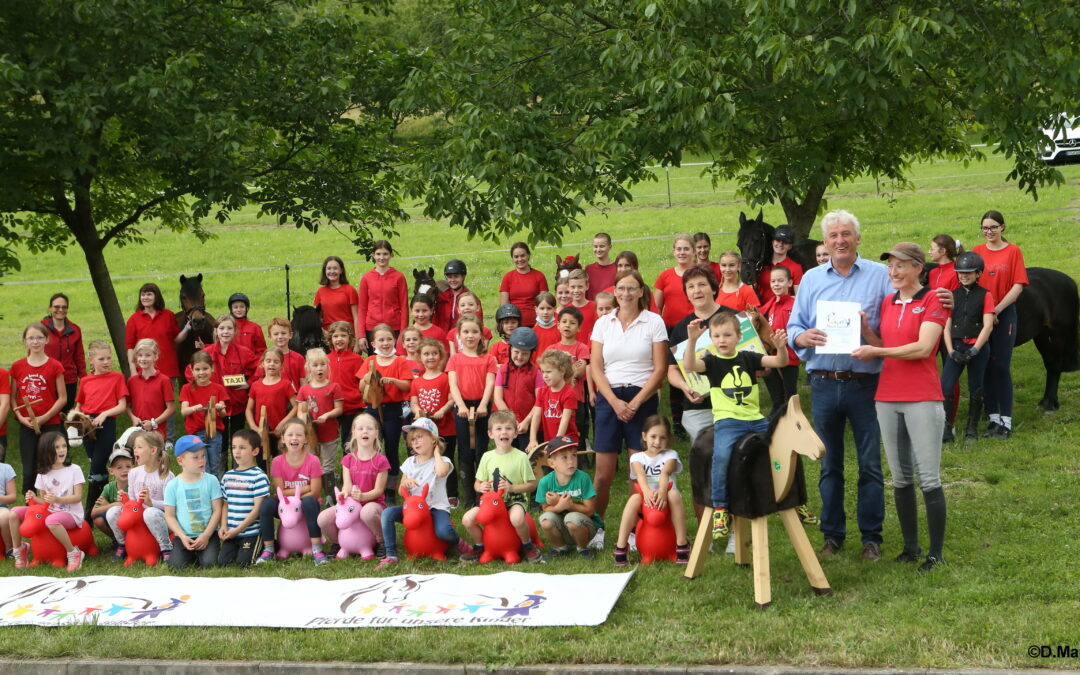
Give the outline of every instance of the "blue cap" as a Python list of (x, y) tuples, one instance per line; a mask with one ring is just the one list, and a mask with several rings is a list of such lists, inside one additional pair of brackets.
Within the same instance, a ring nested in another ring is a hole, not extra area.
[(201, 439), (194, 435), (185, 435), (176, 441), (174, 445), (174, 454), (177, 457), (186, 452), (194, 452), (206, 447), (206, 445)]

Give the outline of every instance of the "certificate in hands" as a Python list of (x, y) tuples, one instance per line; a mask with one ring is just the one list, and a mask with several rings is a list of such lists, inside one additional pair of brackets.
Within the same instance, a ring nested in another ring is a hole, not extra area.
[(858, 302), (829, 301), (819, 300), (816, 304), (816, 328), (826, 333), (827, 340), (825, 345), (816, 348), (816, 354), (841, 354), (850, 355), (861, 343), (861, 319), (860, 314), (861, 306)]

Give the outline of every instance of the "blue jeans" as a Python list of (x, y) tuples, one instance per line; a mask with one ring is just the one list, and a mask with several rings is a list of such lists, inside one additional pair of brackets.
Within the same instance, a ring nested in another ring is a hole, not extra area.
[(988, 342), (989, 356), (984, 382), (984, 403), (987, 414), (998, 414), (1008, 417), (1012, 417), (1013, 397), (1013, 385), (1011, 375), (1011, 358), (1016, 339), (1017, 325), (1017, 311), (1014, 303), (999, 314), (997, 325), (993, 329)]
[(205, 430), (200, 430), (193, 434), (206, 444), (206, 463), (205, 472), (214, 476), (220, 478), (223, 472), (220, 472), (221, 464), (222, 438), (223, 432), (218, 430), (213, 439), (207, 440)]
[(856, 514), (862, 542), (880, 544), (884, 513), (884, 487), (881, 463), (881, 440), (874, 398), (880, 378), (876, 375), (846, 381), (830, 380), (812, 373), (810, 377), (814, 428), (827, 449), (821, 465), (819, 488), (822, 500), (820, 528), (826, 538), (843, 544), (846, 534), (846, 513), (844, 507), (844, 476), (845, 424), (850, 422), (855, 445), (858, 473)]
[[(395, 523), (402, 523), (402, 506), (389, 506), (383, 512), (381, 518), (384, 545), (387, 557), (397, 557)], [(429, 509), (432, 519), (436, 536), (440, 539), (447, 542), (449, 546), (456, 546), (460, 537), (453, 528), (449, 512), (439, 509)]]
[(751, 432), (767, 433), (769, 423), (768, 419), (745, 420), (730, 418), (717, 420), (714, 424), (714, 439), (711, 472), (711, 498), (713, 507), (727, 507), (728, 503), (727, 490), (727, 474), (733, 447), (740, 437)]

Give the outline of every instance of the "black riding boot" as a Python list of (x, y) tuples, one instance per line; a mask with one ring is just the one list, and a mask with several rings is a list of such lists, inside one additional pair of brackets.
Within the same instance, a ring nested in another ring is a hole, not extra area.
[(103, 480), (91, 478), (88, 483), (88, 491), (86, 504), (89, 506), (85, 509), (85, 520), (93, 524), (93, 519), (91, 511), (97, 500), (101, 495), (108, 482), (107, 480)]
[(954, 414), (955, 406), (955, 398), (950, 394), (945, 396), (943, 403), (945, 414), (945, 424), (942, 439), (943, 443), (951, 442), (955, 440), (955, 428), (954, 430), (955, 418)]
[(969, 398), (969, 403), (968, 420), (965, 438), (969, 440), (976, 440), (978, 437), (978, 423), (982, 413), (983, 399), (983, 390), (979, 389), (970, 393)]

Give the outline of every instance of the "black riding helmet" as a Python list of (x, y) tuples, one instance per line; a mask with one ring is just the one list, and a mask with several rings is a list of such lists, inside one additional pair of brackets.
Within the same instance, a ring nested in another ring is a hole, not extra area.
[(456, 274), (467, 275), (467, 267), (465, 263), (458, 259), (452, 259), (446, 263), (443, 270), (444, 276), (447, 275)]
[(243, 293), (238, 292), (231, 295), (228, 301), (227, 306), (231, 308), (232, 304), (238, 301), (243, 302), (248, 309), (250, 309), (250, 301), (247, 295)]
[(499, 306), (495, 314), (495, 318), (496, 324), (508, 318), (515, 318), (520, 321), (522, 317), (521, 310), (515, 305), (511, 303), (507, 303)]
[(793, 228), (788, 224), (777, 226), (774, 232), (773, 239), (787, 243), (792, 244), (794, 243), (795, 233)]
[(962, 272), (966, 273), (977, 272), (981, 273), (984, 269), (984, 262), (979, 254), (973, 251), (965, 251), (958, 256), (955, 261), (955, 271), (958, 273)]
[(520, 327), (512, 331), (507, 341), (510, 346), (517, 349), (527, 351), (535, 351), (538, 346), (538, 338), (534, 331), (527, 327)]

